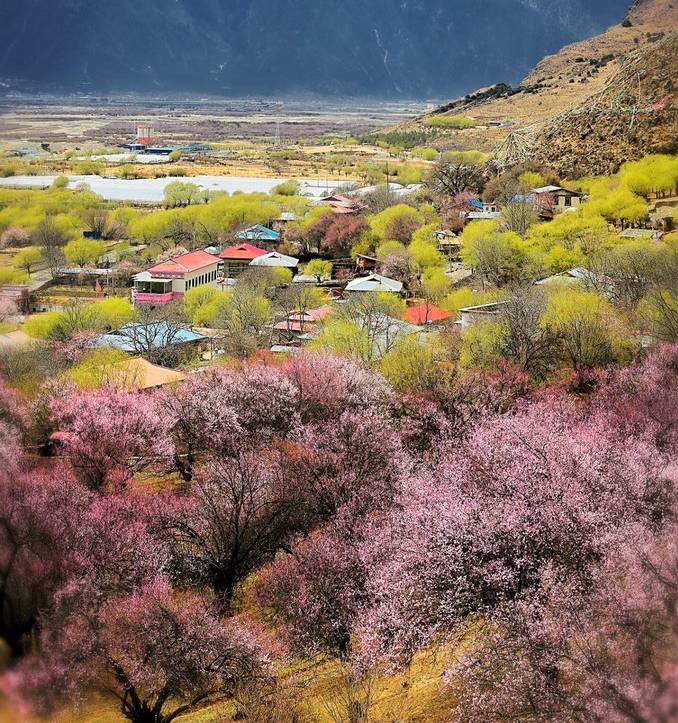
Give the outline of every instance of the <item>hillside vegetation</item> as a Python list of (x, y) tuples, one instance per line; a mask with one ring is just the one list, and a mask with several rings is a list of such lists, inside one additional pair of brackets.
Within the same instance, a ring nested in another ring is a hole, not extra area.
[[(503, 82), (480, 89), (441, 107), (423, 119), (425, 127), (434, 120), (440, 128), (448, 116), (470, 116), (481, 129), (450, 132), (444, 146), (494, 151), (515, 134), (527, 138), (531, 160), (545, 159), (562, 174), (571, 177), (584, 173), (602, 173), (616, 170), (622, 161), (641, 157), (650, 150), (673, 153), (676, 134), (676, 100), (674, 82), (678, 74), (675, 47), (675, 33), (678, 26), (678, 6), (664, 0), (636, 0), (626, 18), (600, 35), (569, 45), (539, 62), (519, 84), (511, 86)], [(631, 117), (620, 119), (620, 108), (640, 111), (631, 126)], [(659, 110), (652, 110), (652, 105), (664, 101)], [(586, 151), (580, 152), (583, 139)]]

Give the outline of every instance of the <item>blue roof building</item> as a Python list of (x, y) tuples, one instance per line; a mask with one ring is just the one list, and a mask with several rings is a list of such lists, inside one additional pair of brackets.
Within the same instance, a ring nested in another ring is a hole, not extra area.
[(144, 324), (128, 324), (115, 331), (101, 335), (94, 340), (94, 346), (99, 347), (112, 347), (125, 352), (136, 353), (152, 349), (161, 349), (168, 346), (185, 344), (203, 341), (209, 338), (192, 330), (177, 326), (167, 321), (163, 320)]
[(260, 224), (256, 224), (239, 232), (235, 236), (235, 238), (241, 241), (267, 241), (273, 243), (277, 243), (280, 238), (280, 234), (277, 232)]

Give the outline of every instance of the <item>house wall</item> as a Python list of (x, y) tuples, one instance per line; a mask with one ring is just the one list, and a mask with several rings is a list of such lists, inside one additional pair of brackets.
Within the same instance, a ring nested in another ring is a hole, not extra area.
[(231, 260), (225, 259), (223, 262), (223, 276), (226, 278), (232, 278), (239, 275), (241, 273), (250, 268), (250, 261), (246, 259), (236, 260)]
[(183, 278), (173, 280), (172, 289), (173, 292), (182, 294), (191, 289), (203, 285), (208, 285), (216, 288), (217, 276), (217, 272), (219, 261), (196, 271), (185, 274)]
[(569, 196), (562, 194), (557, 196), (556, 201), (556, 210), (565, 210), (569, 208), (579, 208), (581, 200), (579, 196)]

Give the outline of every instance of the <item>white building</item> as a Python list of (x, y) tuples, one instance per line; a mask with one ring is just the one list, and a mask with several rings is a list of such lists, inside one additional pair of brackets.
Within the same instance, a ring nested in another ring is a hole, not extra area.
[(207, 285), (217, 288), (218, 270), (220, 259), (201, 250), (197, 250), (157, 264), (134, 277), (133, 300), (135, 304), (166, 304), (178, 298), (182, 298), (186, 291), (201, 285)]

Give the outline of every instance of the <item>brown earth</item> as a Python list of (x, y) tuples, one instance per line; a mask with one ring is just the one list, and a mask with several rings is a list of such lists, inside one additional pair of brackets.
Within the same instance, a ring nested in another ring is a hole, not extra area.
[[(558, 53), (544, 58), (525, 78), (518, 89), (509, 90), (507, 85), (481, 89), (434, 110), (433, 115), (466, 115), (475, 118), (479, 127), (465, 131), (443, 131), (444, 138), (436, 138), (437, 145), (465, 147), (473, 146), (482, 151), (496, 150), (509, 137), (517, 133), (529, 137), (531, 146), (536, 148), (535, 141), (552, 143), (551, 149), (546, 148), (547, 159), (557, 159), (571, 141), (579, 141), (580, 132), (570, 139), (558, 117), (570, 111), (582, 116), (590, 99), (604, 104), (609, 95), (624, 89), (630, 94), (628, 72), (631, 64), (643, 64), (643, 53), (654, 48), (671, 48), (665, 44), (678, 29), (678, 0), (635, 0), (625, 20), (597, 36), (562, 48)], [(619, 140), (619, 148), (612, 150), (612, 163), (608, 165), (594, 161), (591, 165), (592, 170), (617, 166), (619, 158), (638, 156), (638, 143), (648, 144), (643, 154), (656, 150), (670, 150), (666, 135), (672, 131), (675, 138), (675, 125), (656, 115), (640, 119), (635, 121), (630, 133), (621, 133), (623, 123), (618, 117), (614, 124), (615, 131), (606, 142), (613, 142), (612, 135)], [(648, 105), (672, 92), (672, 86), (662, 89), (667, 80), (677, 77), (674, 44), (674, 58), (662, 51), (668, 66), (659, 73), (660, 82), (653, 81), (655, 61), (648, 55), (646, 84), (641, 83), (640, 105)], [(422, 126), (426, 116), (421, 116), (410, 128)], [(573, 170), (574, 164), (569, 161), (562, 166)], [(675, 108), (675, 98), (671, 98), (670, 108)], [(561, 128), (561, 138), (554, 129)], [(596, 123), (591, 119), (589, 124), (596, 128)], [(499, 128), (491, 124), (504, 123)]]
[(616, 172), (624, 161), (637, 159), (652, 153), (678, 153), (678, 111), (676, 94), (678, 78), (678, 33), (672, 33), (657, 43), (627, 54), (620, 61), (621, 68), (598, 93), (589, 97), (572, 109), (561, 114), (549, 121), (539, 133), (535, 150), (539, 157), (560, 174), (569, 178), (590, 174), (607, 174)]

